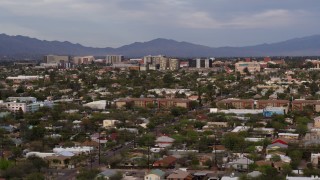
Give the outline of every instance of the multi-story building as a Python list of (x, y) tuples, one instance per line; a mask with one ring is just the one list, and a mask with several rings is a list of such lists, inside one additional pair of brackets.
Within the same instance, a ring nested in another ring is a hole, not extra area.
[(10, 102), (4, 102), (6, 103), (1, 103), (0, 105), (7, 108), (8, 110), (13, 112), (17, 112), (21, 110), (24, 112), (27, 112), (27, 105), (26, 103)]
[(287, 100), (257, 100), (256, 107), (258, 109), (263, 109), (269, 107), (289, 107), (289, 101)]
[(221, 108), (225, 108), (230, 109), (228, 108), (235, 109), (254, 109), (254, 107), (255, 101), (252, 99), (236, 99), (232, 98), (230, 99), (225, 99), (218, 102), (217, 101), (217, 106)]
[(304, 109), (304, 108), (308, 106), (310, 107), (317, 112), (320, 112), (320, 101), (318, 100), (309, 100), (301, 99), (297, 99), (293, 101), (292, 102), (292, 110), (296, 110), (300, 111)]
[(316, 117), (314, 119), (314, 127), (316, 128), (320, 128), (320, 116)]
[(35, 103), (37, 100), (37, 98), (33, 97), (9, 97), (8, 96), (7, 101), (11, 102), (15, 102), (28, 103)]
[(148, 64), (156, 65), (160, 65), (160, 63), (161, 59), (166, 58), (165, 56), (161, 55), (154, 56), (148, 55), (149, 56), (144, 56), (143, 59), (143, 61), (145, 65)]
[(163, 57), (161, 58), (160, 59), (160, 70), (167, 70), (169, 67), (169, 63), (170, 63), (168, 58), (164, 57)]
[(20, 83), (24, 81), (35, 81), (40, 79), (44, 77), (40, 76), (30, 76), (18, 75), (20, 76), (12, 77), (10, 76), (5, 79), (8, 80), (15, 82), (13, 83)]
[(263, 100), (245, 99), (238, 99), (231, 98), (227, 99), (224, 99), (218, 102), (217, 101), (217, 106), (221, 108), (225, 108), (230, 109), (228, 108), (243, 109), (263, 109), (267, 107), (284, 107), (288, 108), (289, 106), (289, 101), (287, 100)]
[(120, 108), (125, 107), (129, 105), (131, 105), (135, 107), (147, 108), (148, 107), (162, 108), (179, 107), (189, 108), (190, 106), (190, 100), (186, 99), (166, 99), (148, 98), (127, 98), (123, 99), (120, 99), (116, 100), (115, 104), (117, 108)]
[(78, 56), (73, 58), (73, 63), (78, 65), (83, 64), (90, 64), (96, 59), (92, 56), (81, 56), (83, 57)]
[(69, 58), (70, 60), (69, 56), (64, 56), (50, 55), (46, 55), (48, 56), (44, 56), (44, 62), (46, 63), (50, 63), (48, 64), (53, 63), (65, 63), (69, 62)]
[(240, 62), (235, 63), (235, 69), (236, 71), (241, 73), (244, 74), (246, 69), (248, 70), (248, 72), (252, 73), (256, 72), (260, 72), (261, 68), (260, 65), (257, 61), (247, 62), (240, 61)]
[(107, 55), (106, 58), (106, 63), (109, 64), (116, 64), (120, 63), (124, 61), (124, 56), (122, 55)]
[(169, 62), (169, 69), (173, 71), (176, 70), (178, 70), (180, 67), (180, 60), (178, 59), (170, 59)]
[(16, 112), (21, 110), (24, 112), (34, 112), (38, 110), (39, 110), (40, 107), (52, 107), (53, 105), (53, 103), (51, 101), (37, 102), (37, 99), (34, 97), (9, 97), (7, 100), (7, 102), (0, 102), (0, 106), (2, 106), (6, 108), (10, 111)]
[(208, 68), (212, 67), (212, 59), (209, 59), (205, 58), (207, 59), (200, 58), (198, 59), (196, 59), (196, 68)]

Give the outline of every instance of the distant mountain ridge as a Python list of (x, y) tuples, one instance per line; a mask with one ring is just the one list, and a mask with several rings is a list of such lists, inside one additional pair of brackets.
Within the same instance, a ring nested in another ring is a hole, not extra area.
[(137, 42), (117, 48), (105, 47), (107, 48), (100, 48), (86, 47), (80, 44), (76, 44), (66, 41), (62, 42), (58, 41), (51, 41), (41, 40), (24, 36), (11, 36), (4, 34), (0, 34), (0, 56), (32, 57), (50, 54), (67, 55), (87, 55), (104, 56), (108, 54), (121, 54), (128, 57), (141, 57), (147, 55), (156, 55), (161, 54), (174, 57), (237, 57), (260, 56), (320, 56), (320, 35), (316, 35), (300, 38), (296, 38), (276, 43), (255, 45), (254, 46), (234, 47), (220, 47), (216, 48), (185, 42), (180, 42), (173, 40), (160, 38), (145, 42)]

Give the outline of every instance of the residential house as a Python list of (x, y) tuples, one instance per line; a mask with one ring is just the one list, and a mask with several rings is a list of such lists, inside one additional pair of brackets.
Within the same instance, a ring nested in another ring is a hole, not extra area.
[(155, 161), (153, 164), (154, 167), (162, 167), (166, 168), (170, 167), (174, 167), (176, 163), (177, 159), (176, 157), (172, 156), (167, 156), (162, 159)]
[(144, 180), (164, 180), (165, 178), (165, 172), (159, 169), (154, 169), (152, 170), (147, 174), (144, 176)]
[(103, 120), (103, 127), (106, 128), (110, 128), (115, 127), (116, 124), (120, 122), (117, 120)]
[(244, 171), (248, 170), (249, 166), (249, 165), (254, 163), (255, 162), (245, 157), (241, 157), (233, 161), (228, 163), (227, 166), (227, 167), (231, 167), (236, 170), (239, 171)]
[(273, 152), (283, 149), (287, 149), (288, 147), (288, 145), (286, 144), (284, 144), (277, 142), (276, 143), (270, 144), (266, 147), (266, 152), (267, 154)]
[(311, 162), (313, 166), (317, 167), (319, 164), (320, 153), (311, 153)]
[(47, 161), (50, 168), (61, 169), (63, 169), (68, 167), (70, 167), (68, 168), (73, 167), (70, 163), (71, 163), (70, 158), (72, 157), (66, 156), (60, 156), (62, 155), (58, 156), (54, 155), (55, 156), (48, 156), (43, 159)]
[(193, 176), (189, 172), (180, 170), (176, 170), (167, 177), (167, 180), (192, 180)]
[(175, 140), (172, 138), (164, 135), (164, 136), (157, 137), (157, 139), (155, 141), (156, 145), (161, 148), (163, 148), (171, 146), (174, 142)]
[(105, 170), (97, 175), (97, 178), (102, 178), (106, 180), (108, 180), (113, 176), (115, 176), (118, 172), (117, 170), (113, 169), (109, 169)]
[(281, 138), (291, 140), (298, 140), (299, 136), (299, 134), (293, 133), (278, 133), (278, 137)]
[(316, 117), (314, 119), (314, 127), (316, 128), (320, 128), (320, 116)]

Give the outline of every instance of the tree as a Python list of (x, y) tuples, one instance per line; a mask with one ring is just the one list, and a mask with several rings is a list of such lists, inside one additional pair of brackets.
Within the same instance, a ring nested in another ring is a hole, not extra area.
[(9, 161), (4, 159), (0, 159), (0, 170), (5, 170), (9, 168), (11, 165), (12, 167), (12, 163)]
[(180, 107), (173, 107), (171, 110), (171, 114), (176, 117), (184, 114), (187, 114), (188, 110), (186, 108)]
[(291, 164), (292, 168), (297, 168), (297, 167), (301, 161), (303, 153), (302, 155), (302, 151), (298, 150), (289, 150), (288, 154), (291, 159), (292, 159)]
[(245, 145), (245, 141), (243, 137), (239, 136), (239, 134), (237, 133), (229, 133), (225, 135), (222, 140), (222, 144), (227, 148), (232, 151), (236, 150), (240, 151), (240, 150), (244, 149)]
[(280, 172), (284, 175), (291, 175), (292, 173), (292, 169), (290, 165), (289, 164), (285, 164), (282, 166), (282, 171)]
[(83, 180), (94, 179), (100, 172), (100, 170), (96, 169), (81, 169), (79, 174), (76, 177), (77, 180)]
[(155, 136), (153, 134), (149, 133), (150, 134), (145, 134), (141, 136), (138, 140), (138, 145), (141, 146), (153, 146), (155, 143)]
[(26, 180), (45, 180), (45, 176), (43, 174), (35, 172), (36, 173), (32, 173), (28, 175), (27, 174)]
[(267, 178), (274, 179), (278, 174), (277, 169), (268, 165), (264, 165), (262, 166), (261, 166), (257, 169), (263, 174), (261, 175), (265, 177), (263, 178)]
[(109, 176), (109, 180), (119, 180), (123, 179), (123, 174), (121, 172), (117, 171), (118, 172), (110, 177)]
[(277, 162), (281, 161), (281, 157), (278, 155), (272, 155), (271, 160), (271, 161), (276, 162)]
[(251, 75), (251, 74), (248, 69), (247, 67), (243, 69), (243, 72), (247, 74), (245, 75), (249, 75), (247, 76)]
[(35, 156), (31, 156), (33, 157), (29, 157), (28, 160), (29, 161), (33, 164), (33, 165), (38, 171), (39, 172), (40, 172), (42, 168), (47, 168), (48, 166), (47, 162), (40, 158)]
[(23, 87), (21, 86), (19, 86), (16, 91), (16, 93), (21, 94), (25, 92)]

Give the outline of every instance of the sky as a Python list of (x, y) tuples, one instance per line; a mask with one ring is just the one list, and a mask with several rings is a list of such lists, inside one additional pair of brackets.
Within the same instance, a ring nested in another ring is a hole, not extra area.
[(0, 33), (11, 35), (24, 35), (44, 40), (52, 40), (67, 41), (93, 47), (118, 47), (135, 42), (144, 42), (159, 38), (166, 38), (214, 47), (233, 46), (243, 46), (267, 43), (277, 42), (293, 38), (320, 34), (320, 10), (320, 0), (0, 0)]

